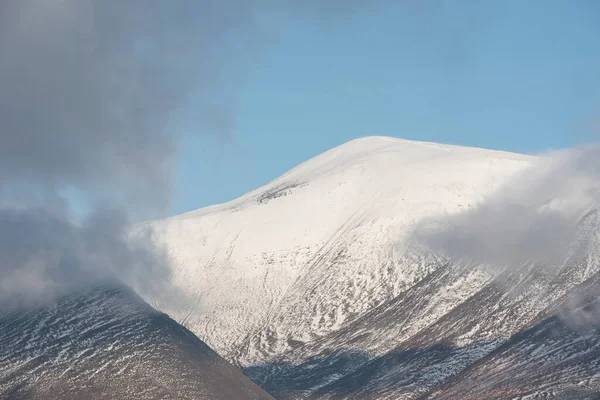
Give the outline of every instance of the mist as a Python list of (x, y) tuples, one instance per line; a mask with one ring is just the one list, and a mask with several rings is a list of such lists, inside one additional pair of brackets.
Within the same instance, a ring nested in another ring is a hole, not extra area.
[(580, 219), (600, 205), (600, 146), (590, 145), (571, 149), (556, 151), (540, 155), (529, 167), (513, 176), (500, 188), (475, 207), (467, 212), (454, 215), (442, 220), (426, 220), (417, 228), (413, 239), (424, 245), (453, 259), (462, 259), (500, 268), (509, 267), (518, 267), (527, 262), (550, 263), (565, 253), (575, 240)]
[(114, 279), (136, 288), (139, 292), (169, 295), (169, 261), (164, 250), (155, 246), (149, 227), (131, 234), (132, 223), (164, 216), (169, 205), (179, 132), (183, 130), (199, 135), (229, 136), (232, 123), (231, 103), (245, 74), (245, 63), (261, 49), (267, 31), (257, 23), (259, 14), (266, 9), (288, 17), (331, 18), (354, 12), (356, 5), (336, 1), (323, 8), (320, 2), (149, 0), (112, 1), (72, 0), (7, 0), (0, 3), (0, 203), (0, 307), (22, 307), (51, 300), (70, 291)]

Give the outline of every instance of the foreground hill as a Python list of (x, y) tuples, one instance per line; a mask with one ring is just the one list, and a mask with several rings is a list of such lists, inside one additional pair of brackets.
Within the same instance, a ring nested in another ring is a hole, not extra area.
[(219, 356), (190, 332), (165, 315), (151, 308), (127, 288), (108, 286), (86, 290), (61, 298), (57, 302), (26, 311), (0, 314), (0, 398), (5, 399), (267, 399), (272, 398), (247, 378), (238, 370)]

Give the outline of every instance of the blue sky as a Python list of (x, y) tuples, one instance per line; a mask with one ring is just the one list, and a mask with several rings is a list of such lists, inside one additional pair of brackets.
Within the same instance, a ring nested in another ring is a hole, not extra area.
[(186, 134), (179, 157), (173, 214), (230, 200), (275, 178), (301, 162), (354, 138), (370, 135), (381, 135), (531, 153), (592, 141), (600, 123), (600, 2), (593, 0), (489, 1), (430, 1), (428, 6), (385, 6), (373, 8), (331, 21), (312, 21), (307, 18), (279, 19), (275, 16), (264, 16), (263, 20), (275, 27), (272, 35), (256, 57), (241, 56), (233, 62), (249, 64), (231, 107), (233, 126), (229, 137)]

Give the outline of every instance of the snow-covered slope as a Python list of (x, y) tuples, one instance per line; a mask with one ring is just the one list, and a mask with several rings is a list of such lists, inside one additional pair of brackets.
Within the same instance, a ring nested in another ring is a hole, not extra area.
[(209, 399), (273, 399), (238, 370), (219, 356), (190, 332), (165, 315), (148, 306), (127, 287), (109, 285), (86, 289), (63, 297), (54, 303), (27, 310), (0, 313), (0, 398), (13, 400), (26, 399)]
[[(595, 398), (590, 393), (600, 393), (600, 373), (595, 362), (600, 338), (600, 312), (598, 306), (600, 267), (596, 257), (600, 252), (600, 214), (594, 211), (581, 221), (578, 249), (545, 265), (530, 263), (500, 270), (469, 263), (449, 263), (428, 275), (404, 293), (378, 307), (337, 331), (282, 355), (261, 366), (252, 367), (247, 372), (278, 398), (302, 397), (333, 398), (413, 399), (432, 391), (436, 398), (453, 399), (466, 388), (474, 393), (472, 398), (512, 398), (527, 393), (541, 392), (540, 398), (560, 398), (564, 390), (575, 390), (582, 395), (574, 398)], [(501, 394), (493, 395), (475, 385), (466, 370), (479, 371), (479, 384), (485, 383)], [(435, 389), (447, 382), (453, 382), (454, 390)], [(491, 368), (497, 380), (488, 382)], [(491, 365), (481, 373), (481, 363)], [(501, 362), (509, 354), (510, 362)], [(532, 382), (523, 377), (536, 378)], [(539, 365), (547, 366), (546, 372)]]
[[(303, 164), (265, 186), (231, 202), (154, 223), (173, 260), (174, 283), (186, 293), (184, 301), (156, 304), (244, 369), (247, 374), (277, 398), (452, 399), (467, 392), (470, 398), (565, 398), (592, 398), (600, 392), (600, 377), (597, 366), (600, 314), (596, 307), (599, 291), (590, 289), (600, 277), (600, 212), (593, 208), (581, 218), (570, 240), (541, 259), (494, 266), (447, 258), (410, 240), (416, 227), (473, 209), (513, 177), (534, 163), (534, 157), (487, 150), (375, 137), (351, 141)], [(579, 332), (566, 318), (583, 317), (586, 332)], [(569, 205), (564, 198), (543, 199)]]
[(173, 260), (173, 282), (188, 295), (185, 305), (161, 303), (155, 305), (186, 326), (228, 359), (247, 365), (263, 362), (312, 340), (336, 331), (358, 317), (398, 295), (442, 265), (439, 257), (405, 246), (405, 239), (415, 225), (424, 218), (456, 213), (474, 206), (484, 197), (495, 190), (511, 175), (529, 165), (533, 157), (488, 150), (410, 141), (381, 137), (370, 137), (352, 141), (310, 160), (270, 183), (229, 203), (199, 210), (153, 223)]

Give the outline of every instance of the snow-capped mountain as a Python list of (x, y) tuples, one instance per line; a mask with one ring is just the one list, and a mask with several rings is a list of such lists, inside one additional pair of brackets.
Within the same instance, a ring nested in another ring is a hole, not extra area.
[(187, 330), (165, 315), (150, 307), (128, 288), (110, 285), (91, 288), (65, 296), (55, 302), (24, 311), (3, 312), (0, 316), (0, 399), (245, 399), (273, 399), (271, 397)]
[(154, 223), (155, 227), (167, 245), (174, 264), (173, 283), (185, 291), (190, 299), (186, 307), (156, 304), (161, 309), (186, 326), (225, 357), (247, 365), (287, 351), (302, 343), (336, 330), (352, 319), (404, 291), (423, 276), (440, 266), (436, 256), (405, 248), (402, 240), (420, 220), (426, 217), (455, 213), (473, 206), (487, 194), (495, 190), (508, 176), (528, 165), (530, 157), (494, 151), (407, 141), (380, 137), (370, 137), (353, 141), (323, 154), (301, 165), (265, 186), (229, 203), (199, 210)]
[[(583, 353), (596, 354), (597, 331), (559, 335), (564, 342), (544, 333), (548, 330), (569, 331), (571, 324), (561, 325), (564, 315), (577, 314), (573, 299), (596, 279), (599, 269), (598, 213), (592, 211), (581, 220), (576, 238), (569, 251), (543, 265), (535, 261), (501, 269), (450, 258), (409, 241), (418, 224), (460, 214), (473, 208), (534, 162), (534, 157), (495, 151), (371, 136), (350, 142), (304, 163), (270, 183), (231, 202), (152, 223), (172, 259), (173, 284), (186, 294), (184, 302), (150, 299), (153, 305), (169, 314), (229, 360), (245, 368), (246, 373), (277, 398), (311, 397), (320, 398), (450, 398), (467, 386), (474, 399), (483, 394), (469, 385), (492, 368), (496, 374), (486, 398), (508, 398), (522, 395), (547, 396), (579, 393), (583, 398), (598, 391), (595, 364)], [(550, 390), (541, 370), (529, 371), (527, 382), (505, 369), (509, 359), (526, 369), (535, 366), (531, 353), (543, 358), (549, 352), (565, 356), (571, 364), (548, 359), (558, 386)], [(572, 367), (561, 377), (562, 366)], [(509, 384), (515, 391), (501, 391)]]

